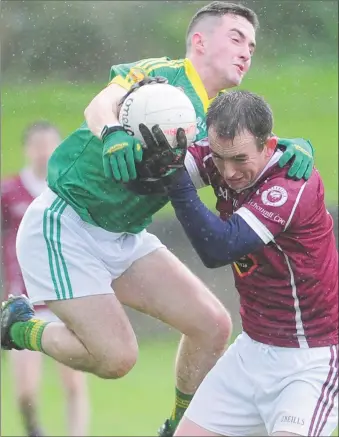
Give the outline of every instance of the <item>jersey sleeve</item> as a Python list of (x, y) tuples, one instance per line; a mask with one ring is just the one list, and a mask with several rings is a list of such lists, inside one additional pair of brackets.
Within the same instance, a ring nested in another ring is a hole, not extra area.
[(307, 183), (304, 180), (296, 181), (282, 177), (276, 177), (264, 183), (235, 213), (241, 216), (246, 222), (257, 234), (262, 240), (266, 244), (273, 240), (275, 236), (285, 231), (291, 224)]
[(185, 166), (196, 189), (202, 188), (210, 184), (210, 180), (208, 174), (208, 170), (206, 166), (206, 162), (211, 157), (210, 153), (209, 144), (207, 138), (202, 140), (195, 142), (189, 147), (185, 160)]
[(187, 236), (191, 242), (205, 266), (209, 268), (216, 268), (234, 262), (241, 257), (247, 254), (257, 250), (264, 245), (261, 239), (253, 229), (238, 215), (233, 215), (229, 220), (225, 221), (216, 215), (205, 206), (199, 198), (196, 190), (187, 172), (183, 172), (177, 182), (170, 187), (169, 196), (176, 215), (183, 227)]
[(180, 69), (184, 68), (184, 60), (172, 60), (166, 57), (161, 58), (151, 58), (128, 64), (122, 64), (111, 67), (109, 80), (109, 84), (115, 83), (123, 87), (127, 90), (135, 83), (140, 81), (146, 76), (162, 76), (168, 79), (169, 84), (173, 83)]

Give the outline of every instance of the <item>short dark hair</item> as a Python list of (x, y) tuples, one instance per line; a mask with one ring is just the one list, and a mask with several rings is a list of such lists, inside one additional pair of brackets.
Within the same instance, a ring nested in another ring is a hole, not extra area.
[(262, 149), (267, 139), (272, 135), (273, 123), (273, 114), (270, 107), (263, 98), (256, 94), (243, 90), (233, 90), (235, 91), (226, 92), (216, 97), (210, 106), (207, 113), (207, 129), (213, 128), (217, 136), (224, 139), (234, 140), (235, 136), (243, 132), (248, 132), (254, 136), (257, 140), (258, 150)]
[(240, 4), (218, 1), (214, 1), (198, 10), (192, 18), (188, 26), (186, 34), (186, 42), (187, 48), (190, 44), (190, 39), (192, 32), (197, 24), (198, 23), (207, 17), (215, 17), (220, 18), (227, 14), (239, 16), (243, 17), (249, 21), (253, 26), (256, 31), (259, 27), (259, 21), (256, 13), (252, 10)]
[(22, 136), (22, 142), (24, 145), (28, 142), (32, 135), (36, 134), (34, 133), (49, 131), (51, 130), (56, 132), (60, 137), (61, 135), (59, 130), (56, 126), (49, 122), (45, 120), (40, 120), (32, 123), (27, 126), (24, 130)]

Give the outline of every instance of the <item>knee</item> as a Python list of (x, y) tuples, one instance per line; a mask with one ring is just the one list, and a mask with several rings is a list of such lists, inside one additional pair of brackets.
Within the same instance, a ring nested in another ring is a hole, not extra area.
[(232, 334), (232, 322), (231, 317), (229, 313), (223, 305), (217, 299), (213, 304), (208, 306), (204, 323), (205, 332), (211, 345), (217, 350), (221, 350), (225, 348)]
[(104, 358), (100, 360), (96, 369), (95, 374), (99, 377), (105, 379), (118, 379), (124, 376), (130, 372), (136, 363), (138, 356), (138, 347), (136, 343), (135, 344), (121, 345), (121, 348), (119, 350), (115, 350), (114, 353), (106, 354)]
[(232, 334), (233, 327), (231, 317), (228, 311), (223, 307), (222, 309), (215, 312), (214, 316), (214, 320), (216, 327), (215, 339), (215, 343), (218, 349), (220, 348), (224, 348), (229, 341)]

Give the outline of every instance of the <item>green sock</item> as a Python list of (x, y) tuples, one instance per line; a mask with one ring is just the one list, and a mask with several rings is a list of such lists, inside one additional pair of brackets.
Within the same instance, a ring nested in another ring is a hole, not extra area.
[(49, 323), (42, 320), (36, 319), (31, 319), (25, 322), (17, 322), (12, 325), (10, 329), (10, 335), (12, 340), (18, 347), (34, 351), (39, 351), (43, 352), (42, 343), (41, 343), (43, 331), (48, 324)]
[(177, 387), (176, 389), (176, 393), (175, 404), (170, 420), (169, 418), (171, 429), (175, 430), (189, 405), (194, 395), (182, 393)]

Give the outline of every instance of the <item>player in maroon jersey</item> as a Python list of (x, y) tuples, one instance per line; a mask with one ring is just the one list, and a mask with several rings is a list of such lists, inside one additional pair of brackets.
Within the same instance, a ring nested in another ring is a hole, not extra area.
[[(46, 121), (39, 121), (27, 127), (23, 137), (25, 155), (27, 160), (27, 165), (18, 174), (3, 180), (1, 184), (2, 232), (2, 253), (5, 293), (5, 298), (10, 294), (16, 295), (27, 294), (16, 255), (15, 246), (16, 234), (23, 215), (29, 205), (46, 187), (45, 179), (48, 158), (60, 142), (60, 135), (56, 127)], [(29, 436), (39, 436), (43, 435), (37, 416), (36, 407), (41, 369), (42, 353), (25, 350), (19, 351), (13, 350), (9, 352), (14, 376), (16, 395), (26, 431)], [(78, 436), (87, 435), (88, 411), (88, 406), (86, 382), (84, 374), (59, 364), (62, 379), (65, 387), (68, 405), (67, 410), (69, 414), (68, 420), (70, 436)], [(40, 306), (36, 308), (37, 316), (48, 321), (57, 320), (46, 306)]]
[[(236, 287), (240, 295), (243, 331), (201, 384), (175, 434), (179, 436), (226, 436), (273, 435), (330, 436), (338, 423), (338, 257), (333, 230), (333, 221), (325, 207), (323, 182), (316, 168), (308, 181), (288, 179), (286, 169), (277, 165), (281, 152), (278, 145), (285, 143), (272, 134), (273, 118), (270, 108), (261, 97), (245, 91), (233, 91), (217, 97), (210, 107), (207, 118), (209, 141), (201, 142), (189, 148), (186, 167), (197, 170), (191, 180), (187, 172), (183, 172), (181, 179), (171, 190), (170, 197), (177, 216), (190, 240), (206, 266), (212, 268), (232, 263)], [(192, 180), (196, 186), (207, 182), (213, 186), (217, 199), (218, 218), (201, 203)]]

